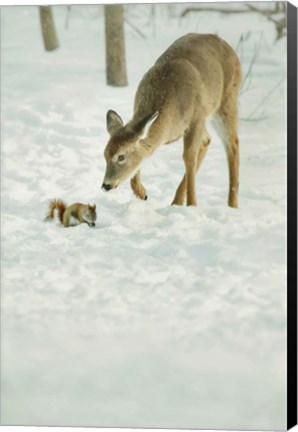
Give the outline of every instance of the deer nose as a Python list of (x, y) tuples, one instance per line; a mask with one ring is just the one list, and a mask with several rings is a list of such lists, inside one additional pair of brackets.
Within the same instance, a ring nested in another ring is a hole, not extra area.
[(107, 184), (103, 183), (102, 185), (102, 189), (106, 189), (104, 190), (108, 191), (113, 187), (109, 184)]

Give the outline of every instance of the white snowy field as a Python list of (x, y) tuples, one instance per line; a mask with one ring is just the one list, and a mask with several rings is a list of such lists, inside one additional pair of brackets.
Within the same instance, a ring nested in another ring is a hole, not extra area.
[[(149, 23), (149, 5), (136, 5), (126, 10), (128, 21), (144, 33), (144, 39), (127, 23), (125, 29), (129, 86), (122, 88), (107, 87), (105, 83), (104, 27), (102, 6), (77, 6), (72, 8), (68, 29), (65, 28), (66, 6), (53, 7), (60, 48), (48, 54), (43, 49), (37, 7), (1, 7), (1, 13), (1, 308), (2, 425), (30, 425), (237, 429), (286, 429), (286, 98), (286, 39), (275, 42), (274, 25), (258, 14), (221, 15), (213, 12), (192, 14), (183, 19), (174, 17), (187, 6), (175, 5), (170, 16), (168, 6), (157, 5), (155, 21)], [(240, 100), (240, 126), (241, 160), (239, 210), (227, 207), (228, 173), (224, 149), (211, 126), (212, 143), (197, 178), (198, 207), (194, 208), (169, 206), (183, 173), (182, 141), (161, 148), (143, 165), (142, 176), (150, 198), (144, 203), (134, 197), (127, 182), (114, 191), (105, 194), (100, 188), (105, 170), (103, 150), (108, 138), (105, 126), (106, 110), (115, 109), (127, 121), (131, 118), (134, 94), (139, 80), (160, 54), (178, 37), (191, 31), (219, 34), (237, 49), (246, 78)], [(61, 198), (70, 204), (77, 201), (96, 203), (98, 211), (97, 227), (92, 229), (85, 225), (67, 229), (42, 221), (51, 198)]]

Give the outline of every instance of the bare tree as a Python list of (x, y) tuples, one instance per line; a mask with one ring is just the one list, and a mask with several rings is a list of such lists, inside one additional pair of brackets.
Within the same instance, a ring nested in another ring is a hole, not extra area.
[(53, 15), (51, 6), (39, 6), (39, 10), (41, 27), (42, 31), (43, 39), (45, 50), (50, 51), (54, 50), (59, 47), (59, 43), (57, 38), (56, 33)]
[(123, 5), (106, 5), (104, 6), (105, 16), (105, 27), (106, 61), (106, 72), (107, 84), (113, 86), (127, 86), (127, 81), (126, 63), (125, 50), (124, 27), (124, 20)]

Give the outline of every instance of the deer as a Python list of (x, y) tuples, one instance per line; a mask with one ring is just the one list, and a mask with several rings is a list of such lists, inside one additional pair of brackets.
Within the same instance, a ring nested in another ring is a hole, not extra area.
[(172, 205), (196, 206), (196, 174), (207, 152), (211, 138), (206, 127), (206, 122), (209, 118), (215, 130), (223, 142), (227, 157), (229, 177), (228, 205), (233, 208), (238, 208), (239, 170), (238, 105), (238, 99), (241, 82), (241, 67), (237, 54), (229, 44), (217, 35), (190, 33), (179, 38), (157, 59), (155, 63), (145, 74), (139, 84), (135, 95), (132, 119), (125, 125), (119, 114), (113, 110), (108, 111), (106, 117), (106, 126), (110, 138), (104, 150), (106, 166), (102, 189), (108, 191), (116, 188), (129, 177), (132, 190), (137, 197), (143, 200), (147, 200), (147, 192), (141, 181), (140, 166), (143, 160), (149, 157), (163, 144), (170, 144), (183, 137), (183, 158), (185, 173), (176, 191)]

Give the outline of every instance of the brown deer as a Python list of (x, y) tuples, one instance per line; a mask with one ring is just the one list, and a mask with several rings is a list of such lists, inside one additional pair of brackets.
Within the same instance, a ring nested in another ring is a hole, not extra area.
[(216, 35), (190, 33), (176, 40), (157, 60), (144, 76), (139, 85), (135, 97), (133, 118), (125, 126), (120, 116), (115, 111), (109, 110), (107, 114), (107, 128), (110, 138), (104, 152), (106, 163), (106, 171), (102, 188), (108, 191), (115, 188), (131, 175), (131, 187), (136, 196), (142, 199), (147, 199), (146, 191), (141, 182), (139, 167), (143, 159), (147, 158), (162, 144), (172, 143), (182, 137), (184, 141), (183, 157), (185, 168), (185, 173), (172, 202), (175, 205), (183, 205), (186, 197), (186, 205), (196, 205), (195, 176), (207, 151), (210, 139), (205, 126), (206, 119), (211, 116), (215, 120), (214, 125), (224, 144), (227, 154), (229, 173), (229, 191), (228, 204), (232, 207), (238, 207), (239, 165), (239, 143), (237, 130), (238, 116), (238, 96), (241, 80), (240, 62), (234, 50), (222, 39)]

